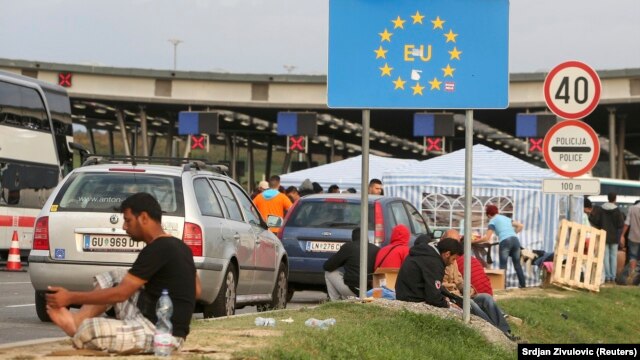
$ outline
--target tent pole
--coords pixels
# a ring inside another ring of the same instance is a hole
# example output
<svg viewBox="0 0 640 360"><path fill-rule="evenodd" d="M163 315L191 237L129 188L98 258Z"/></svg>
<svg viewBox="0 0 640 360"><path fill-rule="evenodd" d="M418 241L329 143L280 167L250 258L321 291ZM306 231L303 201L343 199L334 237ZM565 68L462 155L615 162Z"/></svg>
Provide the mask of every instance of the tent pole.
<svg viewBox="0 0 640 360"><path fill-rule="evenodd" d="M367 275L368 233L368 188L369 166L369 141L370 119L370 110L367 109L362 111L362 162L361 185L361 208L360 231L360 257L359 296L362 300L366 297L367 285Z"/></svg>
<svg viewBox="0 0 640 360"><path fill-rule="evenodd" d="M463 319L465 323L470 323L470 295L471 291L470 287L471 269L471 242L472 238L471 229L472 221L471 217L472 211L472 166L473 144L473 110L466 110L465 127L465 185L464 238L464 263L463 286Z"/></svg>

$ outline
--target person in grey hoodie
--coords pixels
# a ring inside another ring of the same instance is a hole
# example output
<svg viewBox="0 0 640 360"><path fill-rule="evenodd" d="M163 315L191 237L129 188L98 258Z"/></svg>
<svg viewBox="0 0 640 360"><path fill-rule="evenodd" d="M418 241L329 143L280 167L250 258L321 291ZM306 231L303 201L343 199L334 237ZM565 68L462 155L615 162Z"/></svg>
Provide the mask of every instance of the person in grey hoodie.
<svg viewBox="0 0 640 360"><path fill-rule="evenodd" d="M589 216L589 220L594 227L607 231L606 240L604 264L605 269L605 282L611 283L615 281L616 275L618 243L622 229L624 225L624 216L617 205L615 204L617 195L613 192L608 193L608 202L599 207L594 208Z"/></svg>

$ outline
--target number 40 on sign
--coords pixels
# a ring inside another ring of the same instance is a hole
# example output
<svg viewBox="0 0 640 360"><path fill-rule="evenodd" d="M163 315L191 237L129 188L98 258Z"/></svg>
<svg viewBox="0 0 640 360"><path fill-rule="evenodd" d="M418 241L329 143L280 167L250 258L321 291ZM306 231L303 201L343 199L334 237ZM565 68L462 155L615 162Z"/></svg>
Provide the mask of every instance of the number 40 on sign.
<svg viewBox="0 0 640 360"><path fill-rule="evenodd" d="M565 119L580 119L585 117L595 109L599 102L601 90L601 85L599 77L593 69L584 63L577 61L569 61L560 64L550 71L545 79L544 86L544 95L546 103L550 110L558 116Z"/></svg>

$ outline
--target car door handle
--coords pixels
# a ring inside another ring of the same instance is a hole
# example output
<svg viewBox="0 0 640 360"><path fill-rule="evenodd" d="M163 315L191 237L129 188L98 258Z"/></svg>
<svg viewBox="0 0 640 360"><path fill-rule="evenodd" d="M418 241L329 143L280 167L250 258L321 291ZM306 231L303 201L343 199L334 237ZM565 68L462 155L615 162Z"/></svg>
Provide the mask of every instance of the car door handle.
<svg viewBox="0 0 640 360"><path fill-rule="evenodd" d="M261 243L261 239L260 238L256 238L255 243L256 244L260 244Z"/></svg>
<svg viewBox="0 0 640 360"><path fill-rule="evenodd" d="M237 233L236 232L233 236L233 239L237 241L241 240L240 239L240 235Z"/></svg>

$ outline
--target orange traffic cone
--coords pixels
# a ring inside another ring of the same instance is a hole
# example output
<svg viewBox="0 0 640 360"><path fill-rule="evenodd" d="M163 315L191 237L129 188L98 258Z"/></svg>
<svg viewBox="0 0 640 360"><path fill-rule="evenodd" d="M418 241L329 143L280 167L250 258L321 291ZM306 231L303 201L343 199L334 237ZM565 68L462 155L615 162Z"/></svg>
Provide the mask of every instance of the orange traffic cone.
<svg viewBox="0 0 640 360"><path fill-rule="evenodd" d="M11 244L8 255L7 262L5 270L8 271L23 271L20 259L20 253L18 237L18 233L14 230L12 238Z"/></svg>

